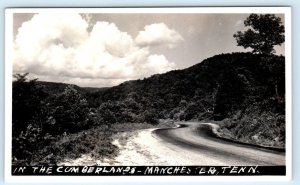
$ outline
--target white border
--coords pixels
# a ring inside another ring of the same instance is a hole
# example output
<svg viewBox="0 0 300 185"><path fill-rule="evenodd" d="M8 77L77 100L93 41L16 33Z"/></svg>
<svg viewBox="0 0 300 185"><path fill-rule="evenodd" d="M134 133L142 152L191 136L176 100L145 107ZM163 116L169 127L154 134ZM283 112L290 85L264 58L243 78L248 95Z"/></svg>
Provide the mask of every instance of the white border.
<svg viewBox="0 0 300 185"><path fill-rule="evenodd" d="M202 182L206 181L211 182L222 182L239 181L256 182L287 181L292 179L292 72L291 68L292 64L291 31L291 7L217 7L211 8L190 7L186 8L11 8L5 10L5 171L5 182L30 183L38 183L42 182L53 183L61 183L68 182L77 183L86 182L90 183L95 182L165 182L182 182L186 183L191 182ZM287 176L237 176L233 177L229 176L187 176L170 176L157 177L149 176L120 176L116 177L100 176L15 176L11 176L11 139L12 128L11 124L12 120L12 71L13 37L13 13L27 13L50 12L59 12L57 11L68 12L93 13L170 13L174 13L178 14L183 13L231 13L243 14L258 13L272 13L285 14L285 57L286 69L285 73L286 83L286 168Z"/></svg>

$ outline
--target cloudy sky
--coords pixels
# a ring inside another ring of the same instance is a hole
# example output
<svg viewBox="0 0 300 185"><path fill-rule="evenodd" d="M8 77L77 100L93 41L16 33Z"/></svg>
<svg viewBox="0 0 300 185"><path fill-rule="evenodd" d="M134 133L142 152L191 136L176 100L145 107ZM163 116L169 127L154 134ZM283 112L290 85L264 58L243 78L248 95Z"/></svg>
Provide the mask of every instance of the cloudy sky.
<svg viewBox="0 0 300 185"><path fill-rule="evenodd" d="M144 78L159 73L163 73L175 69L182 69L193 65L216 54L232 52L245 51L242 47L237 47L236 42L232 35L240 30L245 30L243 22L249 14L131 14L89 14L53 12L35 14L29 13L14 13L13 20L14 50L13 55L13 73L22 73L29 72L31 76L43 81L70 83L85 87L107 87L119 84L128 80ZM284 45L276 48L277 54L284 54Z"/></svg>

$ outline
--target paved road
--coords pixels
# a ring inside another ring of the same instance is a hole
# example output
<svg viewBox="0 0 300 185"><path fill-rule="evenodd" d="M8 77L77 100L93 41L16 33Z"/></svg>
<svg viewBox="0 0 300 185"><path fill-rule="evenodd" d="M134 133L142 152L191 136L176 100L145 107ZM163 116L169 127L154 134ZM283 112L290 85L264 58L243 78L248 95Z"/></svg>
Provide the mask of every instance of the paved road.
<svg viewBox="0 0 300 185"><path fill-rule="evenodd" d="M157 129L152 131L155 138L159 139L163 142L170 146L175 146L175 152L178 152L178 155L186 155L186 158L191 158L188 160L194 160L195 165L199 163L197 156L204 156L205 160L210 160L212 164L233 165L285 165L285 152L281 152L263 148L250 146L245 145L223 140L215 137L212 133L212 129L215 125L208 123L197 123L187 122L182 124L177 128ZM205 164L210 164L210 161L204 161Z"/></svg>
<svg viewBox="0 0 300 185"><path fill-rule="evenodd" d="M176 128L154 129L145 129L127 133L123 133L124 137L128 137L125 142L119 139L114 140L113 144L119 147L120 153L114 158L109 158L102 160L96 158L89 154L81 156L79 159L65 161L60 165L111 165L115 166L138 165L172 165L177 166L193 165L198 166L205 165L210 166L219 165L224 166L239 165L244 166L251 165L285 165L285 153L251 146L244 145L222 140L215 137L212 133L212 129L216 128L216 125L209 123L198 123L187 122L183 123L180 123L180 127Z"/></svg>

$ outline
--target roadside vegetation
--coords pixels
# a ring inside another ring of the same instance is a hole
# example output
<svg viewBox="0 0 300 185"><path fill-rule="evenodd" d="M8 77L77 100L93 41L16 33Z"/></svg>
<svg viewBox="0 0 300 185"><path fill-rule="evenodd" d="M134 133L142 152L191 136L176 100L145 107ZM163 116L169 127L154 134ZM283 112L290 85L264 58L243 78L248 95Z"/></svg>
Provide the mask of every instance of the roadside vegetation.
<svg viewBox="0 0 300 185"><path fill-rule="evenodd" d="M146 128L169 126L174 121L186 121L190 120L219 122L224 137L249 143L279 147L285 147L285 57L272 54L274 45L282 43L282 28L279 19L271 15L261 16L251 15L245 25L251 25L254 21L266 20L280 26L277 31L278 41L267 44L256 34L265 28L260 28L251 33L243 33L239 32L234 36L241 46L253 48L254 52L220 54L207 59L187 69L170 71L164 74L157 74L148 78L124 82L117 86L109 88L83 88L69 84L41 82L36 79L28 80L28 74L15 74L13 83L12 138L12 163L16 165L54 165L66 158L76 158L86 153L90 153L99 158L115 156L118 152L118 148L111 143L113 135L122 132ZM261 41L259 45L251 44L252 36ZM159 120L172 120L166 123Z"/></svg>
<svg viewBox="0 0 300 185"><path fill-rule="evenodd" d="M55 90L51 91L35 79L31 80L26 79L28 74L21 75L17 74L13 83L13 115L12 156L13 164L18 165L29 165L56 164L64 158L74 158L78 157L82 154L92 152L96 156L101 158L107 156L112 157L118 152L117 147L111 144L112 140L112 135L124 131L131 131L137 129L148 128L159 125L159 120L148 112L146 112L137 118L128 120L129 114L132 114L127 106L132 104L113 104L109 102L101 106L97 109L91 108L85 97L84 90L72 85L63 85L65 86L62 92L57 92L56 85L52 86ZM120 111L116 115L113 111Z"/></svg>

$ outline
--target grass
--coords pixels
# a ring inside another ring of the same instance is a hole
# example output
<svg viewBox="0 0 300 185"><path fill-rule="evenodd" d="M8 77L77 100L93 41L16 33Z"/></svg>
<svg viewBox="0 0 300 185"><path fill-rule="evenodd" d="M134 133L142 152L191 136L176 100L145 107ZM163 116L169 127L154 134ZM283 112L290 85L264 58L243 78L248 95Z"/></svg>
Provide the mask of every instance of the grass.
<svg viewBox="0 0 300 185"><path fill-rule="evenodd" d="M56 165L62 162L66 159L75 159L80 157L84 154L91 154L91 156L99 159L108 158L113 158L117 155L119 151L118 147L112 144L114 137L123 133L138 130L159 127L169 127L173 126L173 121L162 121L162 119L158 125L154 125L143 123L127 123L107 125L96 126L87 130L81 131L77 133L70 134L57 137L52 142L45 146L40 143L35 143L38 145L40 144L39 150L32 152L32 156L30 161L22 160L13 161L13 165L30 165L34 166L39 165ZM124 143L129 138L122 138Z"/></svg>
<svg viewBox="0 0 300 185"><path fill-rule="evenodd" d="M285 120L284 116L264 113L258 116L256 115L244 115L240 120L226 119L222 121L224 122L219 123L220 127L220 132L222 135L222 137L247 143L264 146L281 148L285 148Z"/></svg>

